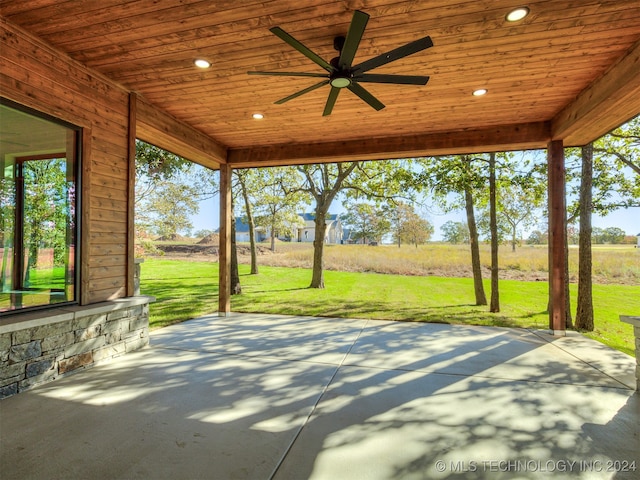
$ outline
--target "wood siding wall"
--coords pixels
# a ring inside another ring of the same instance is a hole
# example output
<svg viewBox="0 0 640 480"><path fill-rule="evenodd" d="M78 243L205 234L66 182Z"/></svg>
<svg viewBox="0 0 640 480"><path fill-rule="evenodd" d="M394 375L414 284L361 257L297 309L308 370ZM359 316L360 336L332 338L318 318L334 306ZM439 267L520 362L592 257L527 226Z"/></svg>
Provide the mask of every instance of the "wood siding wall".
<svg viewBox="0 0 640 480"><path fill-rule="evenodd" d="M126 296L129 279L127 264L128 230L129 165L128 160L129 99L127 91L52 48L0 16L0 95L18 103L69 122L85 129L82 165L83 182L82 199L82 238L78 240L82 247L80 269L82 273L81 303L88 304Z"/></svg>

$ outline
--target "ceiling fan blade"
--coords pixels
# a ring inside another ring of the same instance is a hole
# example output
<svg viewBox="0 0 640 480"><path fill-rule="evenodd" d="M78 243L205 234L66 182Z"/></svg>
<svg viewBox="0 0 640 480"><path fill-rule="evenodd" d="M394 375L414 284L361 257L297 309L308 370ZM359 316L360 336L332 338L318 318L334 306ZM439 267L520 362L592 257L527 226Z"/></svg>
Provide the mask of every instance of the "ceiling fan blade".
<svg viewBox="0 0 640 480"><path fill-rule="evenodd" d="M331 65L300 42L279 27L272 27L270 31L294 48L311 60L329 72L333 72L336 70Z"/></svg>
<svg viewBox="0 0 640 480"><path fill-rule="evenodd" d="M353 83L347 87L348 89L359 97L373 108L378 111L386 107L385 105L376 98L369 92L361 86L356 83Z"/></svg>
<svg viewBox="0 0 640 480"><path fill-rule="evenodd" d="M323 116L327 116L330 115L336 102L336 101L341 89L336 87L332 86L323 112Z"/></svg>
<svg viewBox="0 0 640 480"><path fill-rule="evenodd" d="M328 74L316 73L294 72L280 72L258 71L248 71L247 74L252 75L258 75L279 76L283 76L306 77L311 77L326 78Z"/></svg>
<svg viewBox="0 0 640 480"><path fill-rule="evenodd" d="M400 75L386 74L361 74L353 77L353 80L358 82L381 83L415 85L426 85L430 77L428 76Z"/></svg>
<svg viewBox="0 0 640 480"><path fill-rule="evenodd" d="M344 44L339 57L339 67L342 69L348 69L350 68L369 19L369 15L361 11L355 10L353 15L351 23L346 36Z"/></svg>
<svg viewBox="0 0 640 480"><path fill-rule="evenodd" d="M352 71L354 74L362 73L402 58L416 53L433 46L433 42L429 36L427 36L398 48L377 56L353 67Z"/></svg>
<svg viewBox="0 0 640 480"><path fill-rule="evenodd" d="M326 80L319 83L313 85L291 95L274 102L276 104L282 104L288 101L310 92L325 85L329 83L329 80Z"/></svg>

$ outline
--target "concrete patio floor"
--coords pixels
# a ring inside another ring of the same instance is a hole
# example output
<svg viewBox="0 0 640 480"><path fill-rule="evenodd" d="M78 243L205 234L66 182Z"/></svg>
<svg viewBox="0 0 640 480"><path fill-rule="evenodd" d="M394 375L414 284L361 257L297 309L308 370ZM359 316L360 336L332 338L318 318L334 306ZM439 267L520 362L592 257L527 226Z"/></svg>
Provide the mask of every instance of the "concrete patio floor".
<svg viewBox="0 0 640 480"><path fill-rule="evenodd" d="M235 314L227 318L204 317L153 332L150 347L96 367L0 401L0 477L8 479L422 479L451 478L640 478L640 395L633 394L635 359L576 334L556 339L543 332L516 329L247 314Z"/></svg>

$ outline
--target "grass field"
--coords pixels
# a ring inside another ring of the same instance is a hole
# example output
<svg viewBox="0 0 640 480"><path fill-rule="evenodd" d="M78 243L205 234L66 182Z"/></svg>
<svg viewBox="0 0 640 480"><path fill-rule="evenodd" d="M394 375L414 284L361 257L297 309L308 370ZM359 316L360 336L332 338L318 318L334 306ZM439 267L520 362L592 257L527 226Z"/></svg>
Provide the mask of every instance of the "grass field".
<svg viewBox="0 0 640 480"><path fill-rule="evenodd" d="M260 266L260 275L248 275L248 266L240 265L243 294L232 298L232 311L379 319L534 328L548 328L548 315L546 311L548 288L546 281L501 280L500 285L502 311L498 314L490 314L487 307L474 306L472 279L468 278L367 273L347 271L325 271L326 289L307 289L312 274L308 268ZM156 328L217 311L217 263L209 261L175 260L148 258L142 266L142 293L156 296L158 300L151 308L151 327ZM596 330L588 336L631 355L634 349L632 327L618 320L619 314L636 315L640 312L640 285L596 284L593 288ZM571 284L572 302L575 306L576 284ZM368 255L377 248L360 247ZM485 288L489 295L488 281Z"/></svg>
<svg viewBox="0 0 640 480"><path fill-rule="evenodd" d="M471 275L469 246L433 243L416 247L404 245L400 248L390 245L375 247L367 247L359 245L326 245L325 250L325 268L331 270L361 272L389 273L404 275L427 275L463 277ZM640 251L632 245L593 245L593 283L610 283L634 285L640 285ZM510 248L504 246L500 248L499 262L501 278L547 281L548 276L547 245L535 246L521 246L513 253ZM260 257L260 264L275 266L292 266L311 269L313 252L310 243L278 243L276 255L265 255ZM578 265L578 249L572 245L569 250L569 267L572 281L577 281ZM489 277L490 253L490 246L483 243L480 247L481 262L485 268L486 277Z"/></svg>

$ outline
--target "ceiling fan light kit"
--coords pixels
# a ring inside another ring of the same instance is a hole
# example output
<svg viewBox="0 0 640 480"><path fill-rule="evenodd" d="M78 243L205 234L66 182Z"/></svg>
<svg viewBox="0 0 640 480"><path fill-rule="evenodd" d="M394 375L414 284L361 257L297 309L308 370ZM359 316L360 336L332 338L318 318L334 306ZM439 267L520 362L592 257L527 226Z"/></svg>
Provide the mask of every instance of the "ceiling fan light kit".
<svg viewBox="0 0 640 480"><path fill-rule="evenodd" d="M419 52L433 46L431 38L427 36L353 66L352 63L369 19L369 15L357 9L354 14L346 36L341 36L334 38L334 47L340 54L328 62L279 27L272 27L270 31L312 61L324 69L327 73L248 71L249 75L256 75L306 77L325 78L322 81L286 97L276 101L275 104L282 104L326 85L331 87L323 113L323 117L330 115L341 90L346 88L376 110L381 110L386 106L359 83L374 83L416 85L425 85L429 81L429 76L381 74L371 74L367 72L376 68Z"/></svg>

